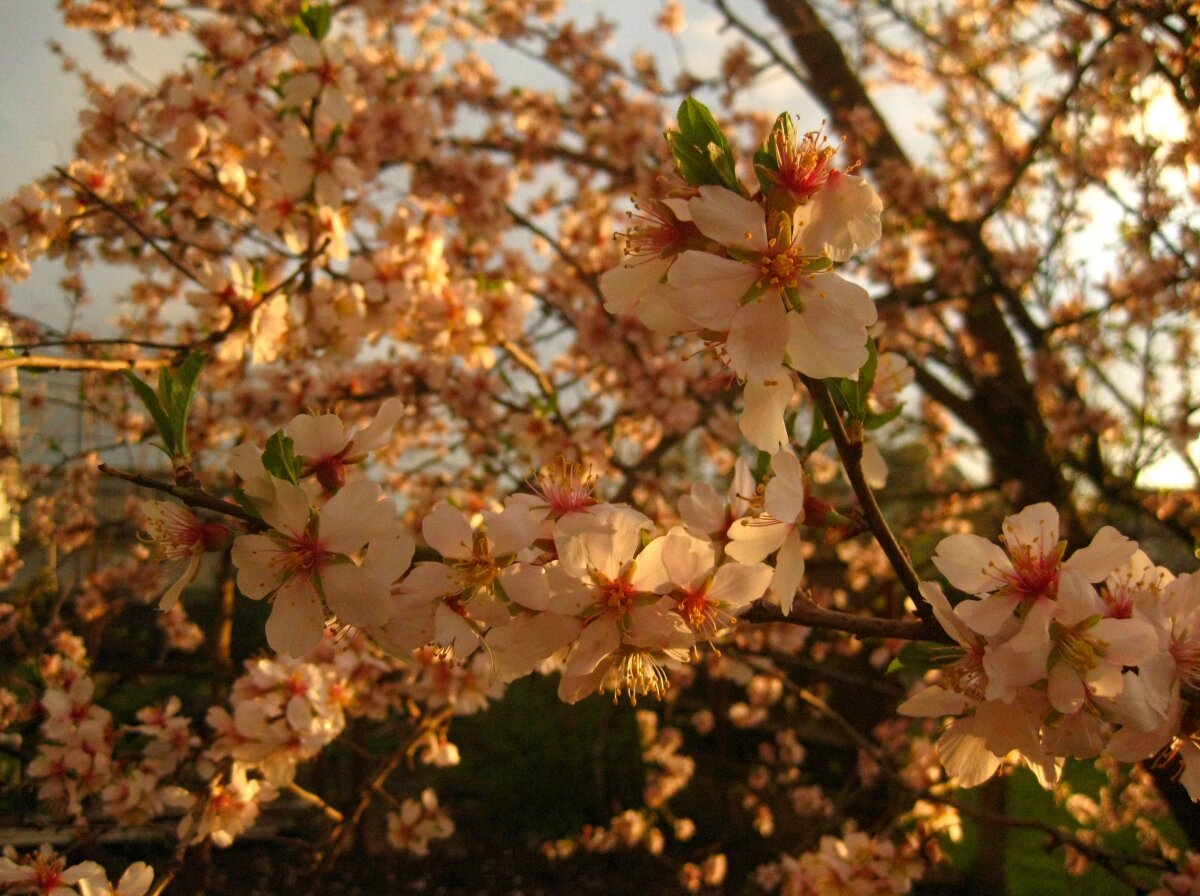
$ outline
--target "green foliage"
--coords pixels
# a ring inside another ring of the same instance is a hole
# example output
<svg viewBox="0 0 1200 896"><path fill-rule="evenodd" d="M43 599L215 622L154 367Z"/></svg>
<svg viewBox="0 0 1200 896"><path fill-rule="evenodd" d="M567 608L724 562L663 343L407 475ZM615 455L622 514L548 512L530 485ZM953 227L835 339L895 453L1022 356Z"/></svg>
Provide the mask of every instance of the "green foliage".
<svg viewBox="0 0 1200 896"><path fill-rule="evenodd" d="M175 371L163 367L160 373L157 392L130 371L122 371L154 420L163 442L161 447L175 464L187 463L189 457L187 442L187 422L192 401L198 386L200 373L206 361L205 353L195 350Z"/></svg>
<svg viewBox="0 0 1200 896"><path fill-rule="evenodd" d="M888 666L887 674L892 674L902 670L910 673L921 674L932 669L938 668L962 657L964 653L963 648L930 642L912 642L905 645Z"/></svg>
<svg viewBox="0 0 1200 896"><path fill-rule="evenodd" d="M690 186L719 185L741 195L746 195L736 175L736 159L733 149L707 107L689 96L680 106L677 114L678 130L667 130L665 137L675 159L680 175Z"/></svg>
<svg viewBox="0 0 1200 896"><path fill-rule="evenodd" d="M293 440L281 430L277 430L268 440L262 459L265 471L278 478L298 485L301 472L301 462L295 453Z"/></svg>
<svg viewBox="0 0 1200 896"><path fill-rule="evenodd" d="M298 15L292 19L292 30L298 34L305 34L319 41L328 35L332 22L332 10L329 3L311 4L306 3L302 6Z"/></svg>
<svg viewBox="0 0 1200 896"><path fill-rule="evenodd" d="M757 149L753 158L754 168L760 187L764 195L769 196L775 185L772 175L778 172L779 168L777 153L777 146L780 141L785 145L794 145L796 141L795 127L791 115L783 112L777 118L764 144Z"/></svg>

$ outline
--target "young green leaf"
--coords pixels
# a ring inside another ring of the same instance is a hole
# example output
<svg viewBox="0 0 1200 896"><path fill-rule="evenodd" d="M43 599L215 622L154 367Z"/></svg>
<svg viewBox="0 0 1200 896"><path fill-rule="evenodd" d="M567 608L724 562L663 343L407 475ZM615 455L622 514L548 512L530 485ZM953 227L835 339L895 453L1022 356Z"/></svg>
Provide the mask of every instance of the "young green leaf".
<svg viewBox="0 0 1200 896"><path fill-rule="evenodd" d="M330 31L332 20L332 9L328 3L312 4L305 3L301 8L300 13L292 20L292 27L295 32L308 35L319 41L323 39Z"/></svg>
<svg viewBox="0 0 1200 896"><path fill-rule="evenodd" d="M292 439L281 430L277 430L268 440L262 459L265 471L278 478L298 485L302 466L300 461L295 453Z"/></svg>
<svg viewBox="0 0 1200 896"><path fill-rule="evenodd" d="M155 391L132 372L125 369L122 373L130 383L155 422L168 454L174 456L173 445L173 435L169 417L163 408Z"/></svg>
<svg viewBox="0 0 1200 896"><path fill-rule="evenodd" d="M187 422L191 405L198 387L200 373L207 359L203 352L194 351L169 378L171 382L170 396L164 399L165 409L172 425L179 456L185 459L188 455L187 442Z"/></svg>

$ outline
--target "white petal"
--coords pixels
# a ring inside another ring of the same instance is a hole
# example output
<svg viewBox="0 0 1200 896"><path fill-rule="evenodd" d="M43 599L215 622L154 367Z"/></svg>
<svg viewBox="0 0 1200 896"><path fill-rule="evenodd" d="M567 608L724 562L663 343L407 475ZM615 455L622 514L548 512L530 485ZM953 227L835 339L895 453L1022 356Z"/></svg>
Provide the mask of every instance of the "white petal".
<svg viewBox="0 0 1200 896"><path fill-rule="evenodd" d="M935 717L961 714L971 702L964 696L937 686L929 686L902 703L896 710L899 714L915 717Z"/></svg>
<svg viewBox="0 0 1200 896"><path fill-rule="evenodd" d="M671 294L675 310L704 328L719 331L729 330L742 299L758 280L758 270L749 265L701 251L689 250L680 255L669 271L668 282L677 289Z"/></svg>
<svg viewBox="0 0 1200 896"><path fill-rule="evenodd" d="M508 682L532 672L539 663L570 643L579 635L583 624L580 620L552 613L520 614L507 624L490 632L485 639L489 652L495 660L495 672L501 681Z"/></svg>
<svg viewBox="0 0 1200 896"><path fill-rule="evenodd" d="M617 625L612 620L602 617L589 624L583 631L568 657L564 670L564 676L586 674L594 671L601 661L619 649L620 645L620 635Z"/></svg>
<svg viewBox="0 0 1200 896"><path fill-rule="evenodd" d="M760 450L773 454L789 441L784 415L794 393L792 378L782 368L767 380L748 380L744 389L744 406L739 422L740 429L749 442Z"/></svg>
<svg viewBox="0 0 1200 896"><path fill-rule="evenodd" d="M726 547L727 555L737 561L744 563L758 563L782 545L790 529L786 524L768 521L762 518L742 518L733 522L728 531L730 542Z"/></svg>
<svg viewBox="0 0 1200 896"><path fill-rule="evenodd" d="M833 171L824 188L814 196L810 222L801 235L806 251L811 254L820 251L834 261L844 261L857 251L875 243L881 236L881 223L882 201L871 186L860 177Z"/></svg>
<svg viewBox="0 0 1200 896"><path fill-rule="evenodd" d="M1083 576L1089 582L1100 582L1132 556L1137 549L1137 543L1123 535L1111 526L1105 526L1097 532L1089 546L1073 553L1064 563L1064 568L1072 569Z"/></svg>
<svg viewBox="0 0 1200 896"><path fill-rule="evenodd" d="M274 502L258 507L265 522L273 528L292 536L298 536L306 530L309 520L311 505L308 495L302 488L289 482L272 477L274 489Z"/></svg>
<svg viewBox="0 0 1200 896"><path fill-rule="evenodd" d="M395 506L390 499L382 498L382 492L378 484L369 480L357 480L346 485L324 505L320 512L319 535L322 547L335 553L348 554L356 551L374 538L388 535L396 526Z"/></svg>
<svg viewBox="0 0 1200 896"><path fill-rule="evenodd" d="M378 449L387 443L396 424L404 414L404 404L399 398L391 397L382 402L376 416L369 425L355 435L350 443L348 454L355 455Z"/></svg>
<svg viewBox="0 0 1200 896"><path fill-rule="evenodd" d="M1051 668L1048 675L1047 694L1051 704L1056 710L1064 714L1071 714L1081 708L1084 702L1085 694L1083 683L1076 672L1066 662L1058 662Z"/></svg>
<svg viewBox="0 0 1200 896"><path fill-rule="evenodd" d="M699 189L699 196L690 200L688 206L692 219L703 234L725 246L763 253L768 251L764 210L760 205L725 188L707 184Z"/></svg>
<svg viewBox="0 0 1200 896"><path fill-rule="evenodd" d="M715 561L715 552L711 543L706 539L695 538L680 527L674 527L664 538L662 557L666 571L673 583L686 587L698 587L711 572Z"/></svg>
<svg viewBox="0 0 1200 896"><path fill-rule="evenodd" d="M967 600L956 605L955 611L962 622L975 632L989 638L998 635L1012 616L1019 603L1019 598L1012 596L988 595L979 600Z"/></svg>
<svg viewBox="0 0 1200 896"><path fill-rule="evenodd" d="M357 566L351 563L339 563L327 567L322 571L321 578L324 596L329 608L344 623L360 627L385 624L390 617L393 607L390 590L392 582L378 571L365 566Z"/></svg>
<svg viewBox="0 0 1200 896"><path fill-rule="evenodd" d="M782 365L788 337L788 315L781 302L778 293L772 290L742 306L736 311L731 321L726 346L731 364L738 376L743 379L766 380L774 378Z"/></svg>
<svg viewBox="0 0 1200 896"><path fill-rule="evenodd" d="M237 582L239 590L249 598L260 599L272 593L281 583L281 562L285 553L278 542L269 536L261 534L242 535L234 541L231 558L238 571Z"/></svg>
<svg viewBox="0 0 1200 896"><path fill-rule="evenodd" d="M636 309L645 295L663 280L673 259L637 257L626 261L622 264L603 273L599 280L599 288L605 300L605 308L609 313L618 315L630 313Z"/></svg>
<svg viewBox="0 0 1200 896"><path fill-rule="evenodd" d="M802 581L805 569L802 544L799 536L793 529L788 534L776 558L776 565L771 584L771 591L779 601L783 615L789 615L796 591Z"/></svg>
<svg viewBox="0 0 1200 896"><path fill-rule="evenodd" d="M285 428L285 432L292 439L295 453L304 458L317 459L336 455L347 445L347 435L345 425L336 414L324 414L317 416L306 414L297 415Z"/></svg>
<svg viewBox="0 0 1200 896"><path fill-rule="evenodd" d="M737 562L724 564L718 569L708 590L709 599L717 602L729 609L737 610L762 596L770 584L773 572L769 566L757 563L747 564Z"/></svg>
<svg viewBox="0 0 1200 896"><path fill-rule="evenodd" d="M933 560L935 566L956 589L972 594L977 594L995 591L1002 583L1000 576L1012 573L1013 569L1007 554L997 545L976 535L961 533L947 537L938 543Z"/></svg>
<svg viewBox="0 0 1200 896"><path fill-rule="evenodd" d="M473 536L470 524L465 518L461 511L446 503L439 503L422 523L422 532L426 543L444 557L456 559L465 559L471 557L473 552Z"/></svg>
<svg viewBox="0 0 1200 896"><path fill-rule="evenodd" d="M993 776L1000 766L1003 759L989 752L983 738L971 733L971 726L965 720L951 724L936 744L939 758L949 774L957 779L962 787L973 787L983 783Z"/></svg>
<svg viewBox="0 0 1200 896"><path fill-rule="evenodd" d="M1002 527L1010 547L1017 545L1033 547L1033 556L1045 556L1055 549L1059 536L1059 514L1052 504L1042 502L1025 508L1017 514L1009 516L1005 519Z"/></svg>
<svg viewBox="0 0 1200 896"><path fill-rule="evenodd" d="M768 483L765 490L763 507L767 514L782 522L790 524L803 522L806 493L805 477L801 463L794 453L788 449L782 449L772 457L771 465L775 475Z"/></svg>
<svg viewBox="0 0 1200 896"><path fill-rule="evenodd" d="M533 610L546 610L550 604L550 591L545 568L523 563L518 563L505 568L499 576L499 581L508 599L522 607Z"/></svg>
<svg viewBox="0 0 1200 896"><path fill-rule="evenodd" d="M265 627L268 644L277 652L299 658L305 656L320 642L324 628L325 613L311 581L295 576L280 588L275 597L271 613Z"/></svg>

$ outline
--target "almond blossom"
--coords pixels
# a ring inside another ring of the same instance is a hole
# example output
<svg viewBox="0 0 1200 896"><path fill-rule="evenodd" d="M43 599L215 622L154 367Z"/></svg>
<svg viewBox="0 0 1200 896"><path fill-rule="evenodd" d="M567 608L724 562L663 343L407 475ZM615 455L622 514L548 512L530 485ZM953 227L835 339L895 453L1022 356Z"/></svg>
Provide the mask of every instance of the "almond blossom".
<svg viewBox="0 0 1200 896"><path fill-rule="evenodd" d="M988 672L984 665L986 642L967 625L936 583L921 583L922 596L930 605L938 622L961 648L961 656L939 666L938 677L941 684L930 685L900 705L896 711L909 716L955 716L937 742L938 757L944 767L964 787L978 786L995 774L1010 753L1014 753L1046 784L1056 782L1061 764L1048 754L1039 740L1040 722L1047 708L1045 699L1033 691L1024 690L1010 701L987 699ZM1009 632L1016 627L1015 621L1008 626Z"/></svg>
<svg viewBox="0 0 1200 896"><path fill-rule="evenodd" d="M777 551L771 583L771 592L779 602L784 615L790 613L795 594L803 577L805 566L802 543L797 528L804 523L807 485L803 469L798 458L790 450L781 450L772 459L773 478L767 483L762 502L763 515L738 519L730 526L728 534L730 541L726 549L729 556L742 563L755 564Z"/></svg>
<svg viewBox="0 0 1200 896"><path fill-rule="evenodd" d="M726 247L733 257L726 258L694 250L685 251L668 273L668 282L676 288L675 307L701 328L726 333L725 344L733 370L744 379L769 380L775 378L782 363L812 377L850 376L867 361L867 329L878 317L866 291L828 271L828 257L824 254L827 237L838 234L841 244L861 248L852 236L841 236L855 219L857 207L834 205L827 210L830 219L812 218L812 223L820 225L821 244L814 253L806 244L806 229L818 206L800 206L778 233L770 236L764 207L722 187L704 186L689 204L690 215L701 233Z"/></svg>
<svg viewBox="0 0 1200 896"><path fill-rule="evenodd" d="M666 593L676 602L675 611L698 639L711 642L717 635L735 624L737 614L762 595L771 581L772 571L766 564L728 562L715 568L715 550L708 540L695 537L681 527L676 527L646 547L639 558L644 570L652 563L658 565L667 581L655 590L659 593Z"/></svg>
<svg viewBox="0 0 1200 896"><path fill-rule="evenodd" d="M394 506L375 482L357 481L347 485L318 510L302 488L282 480L274 480L275 501L260 508L263 518L273 528L269 533L244 535L235 540L232 554L241 592L254 599L272 598L273 604L266 628L269 643L277 651L300 657L317 645L324 628L327 609L348 625L363 626L383 624L392 611L390 586L409 565L415 547L411 537L397 527ZM366 552L360 563L355 557L365 547Z"/></svg>
<svg viewBox="0 0 1200 896"><path fill-rule="evenodd" d="M962 603L956 613L975 631L988 638L994 637L1015 613L1021 620L1021 629L1005 644L1010 654L1048 651L1050 621L1061 613L1074 623L1096 609L1097 594L1091 583L1100 582L1134 553L1138 545L1107 525L1098 532L1090 545L1064 560L1067 543L1059 541L1058 513L1051 504L1034 504L1004 520L1002 539L1007 551L975 534L955 534L940 541L932 562L953 586L981 599ZM999 680L992 680L996 688L1002 687ZM1037 665L1031 657L1028 665Z"/></svg>
<svg viewBox="0 0 1200 896"><path fill-rule="evenodd" d="M560 563L552 588L551 610L583 618L584 627L566 659L558 694L570 703L603 686L636 693L663 693L665 678L655 651L684 651L692 645L691 632L673 610L671 599L657 597L655 591L664 583L661 565L636 561L642 531L650 522L638 512L613 505L599 505L584 513L572 515L560 521L555 539Z"/></svg>
<svg viewBox="0 0 1200 896"><path fill-rule="evenodd" d="M303 414L295 417L284 430L292 440L295 453L306 461L303 475L314 475L326 490L333 494L345 483L346 467L360 461L370 452L386 444L397 422L404 413L404 404L394 397L383 401L376 416L369 425L358 431L350 431L338 415L330 413L318 415Z"/></svg>
<svg viewBox="0 0 1200 896"><path fill-rule="evenodd" d="M80 893L88 893L83 888L83 881L94 882L98 888L100 881L106 881L104 869L95 861L87 861L67 867L65 858L58 856L48 844L44 844L38 851L22 859L7 846L4 855L0 855L0 886L7 890L13 887L13 892L27 892L43 896L76 896Z"/></svg>
<svg viewBox="0 0 1200 896"><path fill-rule="evenodd" d="M204 553L216 550L225 544L229 535L227 527L218 523L205 523L184 506L175 502L157 501L143 501L139 508L146 540L152 545L153 550L166 560L186 560L182 572L160 599L159 608L164 611L172 609L178 601L184 590L197 577Z"/></svg>

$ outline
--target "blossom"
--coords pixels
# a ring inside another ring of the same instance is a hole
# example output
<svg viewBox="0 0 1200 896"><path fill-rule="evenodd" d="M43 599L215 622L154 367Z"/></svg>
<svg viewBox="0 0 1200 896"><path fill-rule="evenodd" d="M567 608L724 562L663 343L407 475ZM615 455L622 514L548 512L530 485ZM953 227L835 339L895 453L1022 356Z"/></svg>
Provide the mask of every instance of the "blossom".
<svg viewBox="0 0 1200 896"><path fill-rule="evenodd" d="M850 225L845 209L836 208L840 217L822 222L822 246L815 254L805 246L805 231L814 206L800 206L777 235L769 236L764 210L759 204L722 187L706 186L688 205L693 220L701 233L728 248L732 258L694 250L685 251L668 272L668 282L676 288L675 307L701 328L726 333L725 346L732 367L742 379L773 380L784 360L796 371L814 377L850 376L867 361L867 327L876 322L876 311L866 291L830 272L824 250L824 235Z"/></svg>
<svg viewBox="0 0 1200 896"><path fill-rule="evenodd" d="M664 281L671 266L685 248L702 243L697 228L691 221L687 201L676 198L646 200L638 205L639 213L632 218L636 223L625 235L625 257L620 265L605 272L600 278L599 287L604 298L606 310L615 315L634 314L647 328L665 332L679 332L690 328L690 320L671 307L670 294L673 288Z"/></svg>
<svg viewBox="0 0 1200 896"><path fill-rule="evenodd" d="M1006 756L1014 751L1044 783L1056 781L1060 764L1048 754L1039 740L1040 721L1045 716L1046 700L1033 692L1024 689L1009 702L987 698L989 678L985 663L986 641L967 625L936 583L922 582L921 592L941 626L961 648L959 657L938 666L939 684L929 686L902 703L897 710L900 714L921 717L957 716L946 728L937 743L938 758L946 769L962 786L971 787L986 781L1000 768ZM1016 625L1015 620L1006 627L1010 632Z"/></svg>
<svg viewBox="0 0 1200 896"><path fill-rule="evenodd" d="M324 627L326 607L347 624L361 626L384 623L391 612L390 585L408 566L415 548L411 538L397 528L394 507L373 481L359 481L347 485L316 512L303 488L281 480L274 481L275 501L260 508L264 519L273 528L269 533L240 536L233 545L233 561L238 570L238 587L251 599L274 598L266 629L269 644L278 651L300 657L318 644ZM361 564L351 557L365 546L369 547Z"/></svg>
<svg viewBox="0 0 1200 896"><path fill-rule="evenodd" d="M162 596L159 604L160 610L167 611L174 607L183 591L198 575L201 561L205 552L218 549L226 540L230 530L218 523L205 523L184 506L175 502L155 501L144 501L139 508L146 540L151 543L155 552L170 561L186 560L182 572Z"/></svg>
<svg viewBox="0 0 1200 896"><path fill-rule="evenodd" d="M42 845L37 852L18 862L8 853L0 857L0 886L20 888L13 892L30 892L42 896L77 896L76 886L82 887L83 881L105 881L104 869L94 861L87 861L68 867L65 859L55 854L50 845Z"/></svg>
<svg viewBox="0 0 1200 896"><path fill-rule="evenodd" d="M292 440L295 453L305 460L304 475L314 475L327 491L336 492L345 482L345 467L358 461L369 452L385 445L394 427L404 412L404 404L394 396L382 402L375 418L369 425L356 432L349 429L337 414L297 415L285 428L285 432Z"/></svg>
<svg viewBox="0 0 1200 896"><path fill-rule="evenodd" d="M476 648L483 625L503 626L518 609L545 610L549 601L548 590L539 571L516 561L516 555L530 546L538 536L545 510L529 501L515 501L499 513L484 512L483 526L476 531L460 511L445 503L437 505L421 524L426 543L444 557L441 562L419 562L398 588L396 606L379 636L388 646L412 649L432 642L451 649L464 658Z"/></svg>
<svg viewBox="0 0 1200 896"><path fill-rule="evenodd" d="M555 538L559 559L549 610L581 617L585 625L566 659L559 691L561 698L573 702L610 680L613 690L628 690L632 693L661 692L666 684L654 651L690 648L692 635L677 614L671 612L672 600L654 597L657 588L664 584L661 565L634 561L647 520L638 512L615 505L598 505L587 512L570 515L559 522Z"/></svg>
<svg viewBox="0 0 1200 896"><path fill-rule="evenodd" d="M645 568L656 562L667 582L655 590L669 595L675 602L675 611L696 637L711 640L736 621L736 615L763 594L771 580L772 570L762 563L725 563L714 571L715 551L709 540L695 537L681 527L676 527L644 549L639 562ZM647 570L654 576L658 570Z"/></svg>
<svg viewBox="0 0 1200 896"><path fill-rule="evenodd" d="M770 589L779 602L785 615L790 613L795 594L804 574L803 544L798 533L798 526L804 523L807 486L799 459L789 450L781 450L772 459L772 469L775 475L767 484L763 499L763 516L738 519L729 527L727 552L732 558L743 563L758 563L771 553L778 551Z"/></svg>
<svg viewBox="0 0 1200 896"><path fill-rule="evenodd" d="M455 832L455 824L439 805L435 791L428 787L422 792L420 800L405 799L397 811L387 813L387 841L392 847L422 856L427 855L429 841L448 838Z"/></svg>
<svg viewBox="0 0 1200 896"><path fill-rule="evenodd" d="M958 605L957 614L975 631L986 637L994 637L1016 612L1021 618L1021 628L1008 643L1010 651L1030 651L1048 644L1049 623L1060 612L1074 623L1095 607L1096 592L1090 583L1100 582L1134 553L1138 545L1109 526L1100 529L1089 546L1064 559L1067 544L1058 540L1059 526L1057 510L1047 502L1029 506L1004 520L1002 540L1008 551L976 535L963 533L949 536L939 543L932 561L953 587L982 598Z"/></svg>
<svg viewBox="0 0 1200 896"><path fill-rule="evenodd" d="M81 896L142 896L149 890L154 878L153 868L143 862L135 862L127 868L114 888L108 880L97 877L85 877L79 883Z"/></svg>

